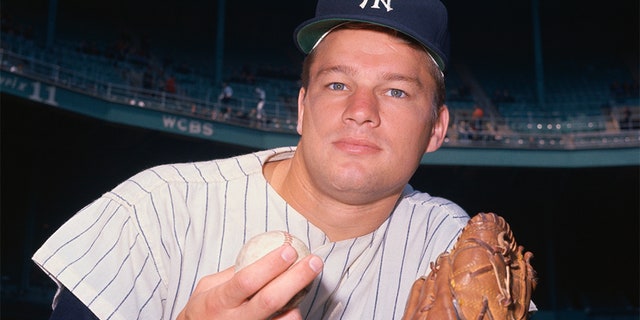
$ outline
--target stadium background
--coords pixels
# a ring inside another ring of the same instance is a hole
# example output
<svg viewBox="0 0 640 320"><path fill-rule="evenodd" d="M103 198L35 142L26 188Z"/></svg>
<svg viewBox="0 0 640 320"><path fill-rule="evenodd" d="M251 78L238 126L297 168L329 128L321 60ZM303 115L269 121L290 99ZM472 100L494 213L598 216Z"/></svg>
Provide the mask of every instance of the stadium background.
<svg viewBox="0 0 640 320"><path fill-rule="evenodd" d="M640 211L639 166L583 168L536 168L439 165L420 167L411 182L417 189L454 200L469 212L494 211L507 217L519 241L535 254L534 264L542 280L534 298L542 310L554 311L559 320L564 312L581 315L589 319L631 319L638 316L639 257L638 218ZM28 259L34 249L67 218L99 195L140 170L162 163L204 160L248 152L249 148L221 144L100 121L3 94L1 98L2 179L1 228L2 317L9 319L42 319L46 313L50 282ZM56 36L71 41L94 40L107 43L114 40L122 30L148 38L156 52L196 64L211 65L215 54L216 1L185 1L179 4L166 1L124 1L92 3L77 0L59 3ZM617 61L638 60L638 4L634 1L612 1L606 5L593 1L540 1L540 13L545 59L550 61L602 59ZM530 2L493 0L486 2L467 2L445 1L451 12L452 60L482 62L488 65L527 66L533 62ZM230 64L246 61L297 66L302 57L293 47L291 32L300 21L313 15L312 1L236 1L227 3L225 52ZM48 3L44 0L5 0L1 3L3 20L10 14L13 19L34 27L35 34L42 39L46 29ZM30 289L43 288L39 300L23 291L26 280ZM35 221L27 222L28 212L36 212Z"/></svg>

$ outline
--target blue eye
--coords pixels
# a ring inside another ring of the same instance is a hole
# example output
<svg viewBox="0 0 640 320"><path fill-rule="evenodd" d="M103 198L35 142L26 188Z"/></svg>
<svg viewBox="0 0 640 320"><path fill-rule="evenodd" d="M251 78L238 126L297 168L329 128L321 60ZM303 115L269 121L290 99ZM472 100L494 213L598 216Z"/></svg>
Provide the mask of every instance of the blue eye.
<svg viewBox="0 0 640 320"><path fill-rule="evenodd" d="M401 98L406 97L406 93L404 91L397 89L390 89L388 93L389 95L390 96L398 98Z"/></svg>
<svg viewBox="0 0 640 320"><path fill-rule="evenodd" d="M329 86L330 89L335 90L341 91L346 89L346 86L342 83L331 83Z"/></svg>

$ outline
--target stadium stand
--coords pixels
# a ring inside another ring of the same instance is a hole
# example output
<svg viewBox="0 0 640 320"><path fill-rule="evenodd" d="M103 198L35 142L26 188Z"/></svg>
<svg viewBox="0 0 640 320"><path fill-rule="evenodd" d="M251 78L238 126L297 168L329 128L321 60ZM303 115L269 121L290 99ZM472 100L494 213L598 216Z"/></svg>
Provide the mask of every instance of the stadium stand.
<svg viewBox="0 0 640 320"><path fill-rule="evenodd" d="M543 104L537 103L533 72L524 68L500 68L499 64L473 65L456 65L447 72L447 103L452 115L446 147L473 148L563 149L636 148L640 146L640 100L638 96L638 75L626 65L609 65L590 61L588 67L579 63L551 69L546 78L546 98ZM148 108L199 118L252 127L259 126L250 116L257 102L254 90L257 85L266 90L267 101L265 108L269 122L257 129L272 131L295 133L296 123L297 70L270 66L249 67L244 65L227 65L224 73L225 79L233 86L235 99L228 114L217 99L221 84L214 83L209 73L184 61L171 60L137 48L135 42L125 36L115 43L60 41L48 49L33 38L28 28L16 28L10 32L4 21L0 44L0 60L3 71L28 74L94 96L135 107ZM622 298L595 293L578 297L558 297L558 308L584 310L593 315L588 319L604 319L609 307L624 315L618 319L632 319L637 313L637 302L629 302ZM36 298L48 301L50 294L43 285L34 285ZM480 126L472 127L474 109L478 105L484 112ZM166 82L169 77L175 78L175 92L166 89Z"/></svg>
<svg viewBox="0 0 640 320"><path fill-rule="evenodd" d="M630 147L639 145L638 118L639 105L637 82L625 66L599 66L592 63L586 68L580 64L549 69L555 71L547 76L546 98L543 104L536 102L533 73L525 69L476 66L458 66L447 73L448 98L447 103L452 112L450 133L445 145L458 147L547 148L555 149ZM216 101L220 87L204 72L198 72L184 61L171 61L140 49L124 40L114 44L59 42L51 48L45 49L23 35L7 33L2 36L3 66L37 74L91 93L125 101L144 100L145 107L189 113L193 116L222 121L233 121L239 125L256 126L253 116L257 102L254 90L257 85L266 91L267 101L264 108L268 119L260 129L295 132L295 102L299 85L291 70L282 70L276 67L262 67L252 70L246 66L228 66L224 74L234 90L234 101L228 110ZM470 127L472 113L475 106L481 106L484 111L482 127ZM165 86L169 76L175 81L175 92L167 92ZM624 92L613 87L618 83L625 83Z"/></svg>

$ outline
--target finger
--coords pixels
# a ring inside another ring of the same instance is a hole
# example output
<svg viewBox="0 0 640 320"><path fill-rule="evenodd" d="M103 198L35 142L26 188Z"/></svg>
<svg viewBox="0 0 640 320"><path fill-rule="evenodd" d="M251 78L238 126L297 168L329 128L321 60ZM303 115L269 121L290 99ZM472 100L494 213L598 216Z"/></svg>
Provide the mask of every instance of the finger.
<svg viewBox="0 0 640 320"><path fill-rule="evenodd" d="M198 294L216 287L228 281L233 277L234 273L234 268L230 267L218 273L205 276L199 280L194 290L193 295Z"/></svg>
<svg viewBox="0 0 640 320"><path fill-rule="evenodd" d="M233 267L232 267L217 273L206 276L199 280L188 302L178 316L176 320L198 319L205 315L209 315L218 312L215 310L223 310L221 309L213 309L210 307L219 307L223 305L209 302L214 301L220 285L228 281L233 277L234 273Z"/></svg>
<svg viewBox="0 0 640 320"><path fill-rule="evenodd" d="M270 282L265 289L269 291L279 292L286 288L291 288L290 291L298 293L297 292L303 289L309 285L323 269L323 263L322 259L314 255L309 255L294 265L288 270L286 271L279 277Z"/></svg>
<svg viewBox="0 0 640 320"><path fill-rule="evenodd" d="M235 273L228 283L223 286L222 295L222 301L227 304L237 306L243 303L271 281L290 267L294 263L297 258L297 253L295 249L289 245L284 245L269 253L250 265Z"/></svg>
<svg viewBox="0 0 640 320"><path fill-rule="evenodd" d="M314 255L309 255L300 261L270 282L261 290L245 305L248 317L262 317L265 311L269 312L267 316L279 311L299 292L307 287L317 276L322 271L323 263L321 259Z"/></svg>
<svg viewBox="0 0 640 320"><path fill-rule="evenodd" d="M299 309L295 308L283 313L273 317L270 319L277 320L301 320L302 316Z"/></svg>

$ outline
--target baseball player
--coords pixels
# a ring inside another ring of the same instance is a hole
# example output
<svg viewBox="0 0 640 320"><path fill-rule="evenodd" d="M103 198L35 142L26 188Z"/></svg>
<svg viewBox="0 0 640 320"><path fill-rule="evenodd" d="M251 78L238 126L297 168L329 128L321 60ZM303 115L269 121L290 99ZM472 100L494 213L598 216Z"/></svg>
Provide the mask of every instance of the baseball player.
<svg viewBox="0 0 640 320"><path fill-rule="evenodd" d="M78 212L35 253L33 259L61 288L54 300L53 319L304 319L400 319L414 280L428 273L430 262L452 246L470 217L457 204L413 189L408 183L424 153L436 151L444 141L449 117L444 102L444 73L448 49L447 12L440 0L369 1L319 0L315 17L302 23L295 31L295 43L306 54L298 100L298 145L205 162L161 165L138 173ZM313 253L295 264L296 251L286 244L236 273L232 266L241 246L254 235L271 230L284 230L303 240ZM310 284L310 290L297 309L278 312L295 294Z"/></svg>

